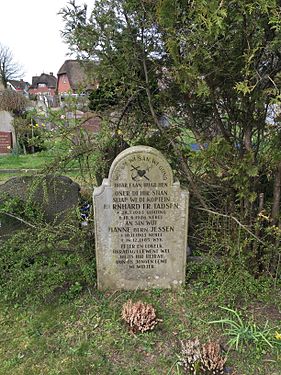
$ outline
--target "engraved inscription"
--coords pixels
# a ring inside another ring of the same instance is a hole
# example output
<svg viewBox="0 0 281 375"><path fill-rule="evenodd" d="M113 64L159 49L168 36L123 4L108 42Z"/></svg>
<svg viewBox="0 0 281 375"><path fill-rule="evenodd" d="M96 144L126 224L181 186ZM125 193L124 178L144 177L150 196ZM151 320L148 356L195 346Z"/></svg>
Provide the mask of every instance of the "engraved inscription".
<svg viewBox="0 0 281 375"><path fill-rule="evenodd" d="M154 268L161 264L166 264L169 260L168 256L170 249L165 247L165 233L175 233L175 225L169 225L169 218L172 212L176 215L179 208L179 203L171 201L167 184L161 182L147 183L139 183L137 187L131 185L126 187L117 183L113 183L113 202L112 206L113 214L118 216L118 226L110 226L108 229L110 233L120 233L120 238L119 242L120 248L113 249L116 263L122 267L137 268ZM141 169L141 177L145 177L146 169ZM150 188L153 184L153 190ZM131 177L134 179L135 175Z"/></svg>

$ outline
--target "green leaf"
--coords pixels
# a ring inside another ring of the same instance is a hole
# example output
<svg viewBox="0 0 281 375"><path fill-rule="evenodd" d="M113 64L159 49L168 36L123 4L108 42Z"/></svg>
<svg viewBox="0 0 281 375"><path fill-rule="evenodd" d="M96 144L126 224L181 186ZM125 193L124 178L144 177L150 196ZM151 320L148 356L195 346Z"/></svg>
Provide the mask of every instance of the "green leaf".
<svg viewBox="0 0 281 375"><path fill-rule="evenodd" d="M258 166L252 165L248 167L247 171L247 175L251 177L254 177L258 175L258 170L259 172Z"/></svg>

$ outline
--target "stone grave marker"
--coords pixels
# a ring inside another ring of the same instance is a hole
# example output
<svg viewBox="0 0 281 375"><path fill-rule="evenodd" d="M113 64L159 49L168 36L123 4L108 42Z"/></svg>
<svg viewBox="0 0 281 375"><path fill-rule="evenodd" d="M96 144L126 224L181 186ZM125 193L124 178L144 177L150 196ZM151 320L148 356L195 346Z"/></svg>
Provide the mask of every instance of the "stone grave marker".
<svg viewBox="0 0 281 375"><path fill-rule="evenodd" d="M51 223L55 221L60 222L64 220L67 215L68 217L78 204L80 195L80 186L75 182L66 176L60 176L48 175L43 178L38 176L25 176L13 177L0 186L0 208L6 197L17 198L24 202L31 200L34 207L37 207L42 210L45 221ZM15 218L0 213L0 242L7 239L16 232L16 231L27 227L24 223ZM75 215L70 216L75 218Z"/></svg>
<svg viewBox="0 0 281 375"><path fill-rule="evenodd" d="M4 154L9 153L11 152L12 144L12 132L4 132L0 131L0 154L2 153Z"/></svg>
<svg viewBox="0 0 281 375"><path fill-rule="evenodd" d="M104 179L102 185L95 189L93 194L95 218L96 251L98 286L99 290L112 289L134 290L136 289L177 287L185 283L185 274L187 239L188 211L188 192L181 190L179 182L174 182L171 167L161 153L156 149L145 146L137 146L128 148L116 157L111 166L108 179Z"/></svg>

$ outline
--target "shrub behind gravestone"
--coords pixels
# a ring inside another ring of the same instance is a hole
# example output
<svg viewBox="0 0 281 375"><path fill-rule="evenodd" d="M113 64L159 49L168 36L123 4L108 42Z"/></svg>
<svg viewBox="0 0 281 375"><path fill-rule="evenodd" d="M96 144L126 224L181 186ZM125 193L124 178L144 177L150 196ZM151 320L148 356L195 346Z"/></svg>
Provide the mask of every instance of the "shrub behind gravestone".
<svg viewBox="0 0 281 375"><path fill-rule="evenodd" d="M15 302L31 300L35 303L43 300L49 302L61 297L66 298L72 297L86 285L95 285L95 259L93 249L93 240L90 228L86 231L79 227L75 212L79 199L79 185L67 177L56 176L36 177L28 176L11 179L0 187L0 191L2 204L0 214L1 225L0 230L0 241L1 245L0 260L0 296L7 301Z"/></svg>
<svg viewBox="0 0 281 375"><path fill-rule="evenodd" d="M48 224L19 231L1 245L0 260L0 298L12 303L17 302L32 301L32 303L49 302L59 299L72 298L86 286L91 286L95 285L95 259L93 249L93 239L88 231L82 230L75 225L63 222L57 226L52 226Z"/></svg>

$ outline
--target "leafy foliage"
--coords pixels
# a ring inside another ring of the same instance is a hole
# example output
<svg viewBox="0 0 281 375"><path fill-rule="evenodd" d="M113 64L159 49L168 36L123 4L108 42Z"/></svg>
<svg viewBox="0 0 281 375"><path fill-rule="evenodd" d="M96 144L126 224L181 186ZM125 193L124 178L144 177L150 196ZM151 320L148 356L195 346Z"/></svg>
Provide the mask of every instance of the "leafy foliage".
<svg viewBox="0 0 281 375"><path fill-rule="evenodd" d="M63 223L60 227L55 228L48 225L41 225L33 229L21 231L8 240L3 243L1 247L0 266L2 270L0 280L0 291L3 298L9 303L34 301L32 303L49 302L62 298L73 298L81 289L87 285L93 285L95 281L94 275L95 263L93 253L91 248L92 240L80 229L70 224Z"/></svg>
<svg viewBox="0 0 281 375"><path fill-rule="evenodd" d="M11 198L7 196L1 196L1 206L0 210L1 220L6 217L14 219L15 233L2 237L1 244L0 267L2 271L0 278L0 296L8 303L23 302L28 303L33 300L33 303L50 302L55 300L74 297L87 285L95 285L95 259L93 251L93 237L92 230L84 231L79 227L78 220L74 220L75 216L71 211L63 220L56 224L49 224L45 222L43 211L29 199L23 201L18 198ZM15 222L21 223L19 227L15 226Z"/></svg>
<svg viewBox="0 0 281 375"><path fill-rule="evenodd" d="M28 112L14 118L13 123L15 129L17 140L17 145L20 151L23 151L24 154L37 152L46 149L45 140L49 137L46 133L44 124L40 126L35 121L32 117L32 113L28 113Z"/></svg>
<svg viewBox="0 0 281 375"><path fill-rule="evenodd" d="M124 141L129 145L142 144L151 144L165 153L182 183L188 185L193 195L194 206L204 208L204 214L191 208L191 213L196 219L191 221L190 235L195 239L200 231L212 222L216 213L224 217L226 224L223 231L211 225L210 232L215 229L220 231L204 238L205 248L211 248L218 254L234 254L223 245L232 242L235 237L240 255L247 258L245 265L256 274L267 272L276 276L279 271L274 267L280 254L280 247L270 228L280 223L280 192L281 170L279 146L281 128L278 107L280 100L279 86L281 69L280 45L281 39L279 16L280 7L276 1L260 0L256 2L204 0L192 2L165 0L147 1L122 0L118 1L96 1L94 9L89 13L86 7L80 7L72 0L61 12L65 25L63 36L72 49L81 57L97 61L97 79L100 85L99 89L91 94L91 107L98 111L106 126L115 134L117 143ZM187 132L193 136L201 151L196 153L191 151L185 137ZM269 217L268 222L260 221L260 212ZM190 247L199 247L194 239Z"/></svg>
<svg viewBox="0 0 281 375"><path fill-rule="evenodd" d="M232 314L233 318L226 318L214 321L208 322L211 324L215 323L222 324L223 327L228 326L225 329L225 334L231 337L228 342L230 348L234 346L236 350L240 350L248 344L252 344L259 348L266 346L273 348L273 345L275 342L272 328L268 328L268 322L266 322L263 328L258 327L255 322L244 322L238 312L234 310L224 307L221 308Z"/></svg>

